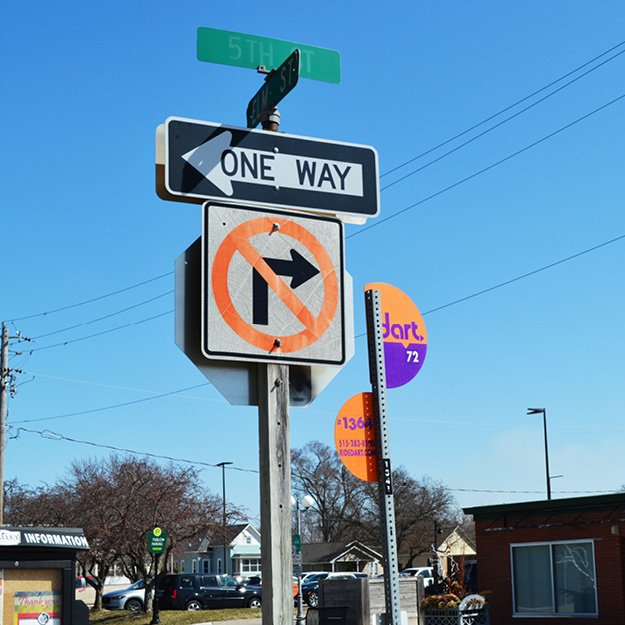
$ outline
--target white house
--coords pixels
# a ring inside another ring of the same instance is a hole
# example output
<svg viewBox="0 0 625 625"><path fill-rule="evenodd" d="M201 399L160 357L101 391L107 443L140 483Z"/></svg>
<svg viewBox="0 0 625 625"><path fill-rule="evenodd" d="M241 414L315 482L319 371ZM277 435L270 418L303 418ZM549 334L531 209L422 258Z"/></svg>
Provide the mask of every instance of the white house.
<svg viewBox="0 0 625 625"><path fill-rule="evenodd" d="M225 542L222 532L216 531L211 536L199 537L178 546L177 552L173 558L173 571L178 572L207 573L227 573L235 575L249 575L260 571L260 532L250 524L238 524L226 527L227 533ZM226 567L224 567L224 541L226 545Z"/></svg>

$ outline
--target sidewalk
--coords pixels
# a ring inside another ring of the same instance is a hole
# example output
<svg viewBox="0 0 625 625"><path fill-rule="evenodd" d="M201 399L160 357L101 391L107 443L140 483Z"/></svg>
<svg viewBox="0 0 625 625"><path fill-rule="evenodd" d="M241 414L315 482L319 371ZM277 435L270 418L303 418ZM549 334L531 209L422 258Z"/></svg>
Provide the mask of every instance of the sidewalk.
<svg viewBox="0 0 625 625"><path fill-rule="evenodd" d="M200 623L194 625L262 625L262 618L258 617L259 618L241 619L230 620L220 621L211 621Z"/></svg>

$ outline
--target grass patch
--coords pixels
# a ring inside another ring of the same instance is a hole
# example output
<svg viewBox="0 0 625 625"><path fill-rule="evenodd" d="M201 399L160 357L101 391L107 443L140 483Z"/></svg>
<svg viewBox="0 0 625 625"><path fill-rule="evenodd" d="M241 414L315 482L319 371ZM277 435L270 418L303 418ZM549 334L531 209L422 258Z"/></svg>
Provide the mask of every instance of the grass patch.
<svg viewBox="0 0 625 625"><path fill-rule="evenodd" d="M160 611L160 619L164 625L192 625L199 623L226 621L237 619L244 619L261 618L261 609L240 608L242 609L228 609L193 611L175 610ZM123 610L102 610L98 612L90 611L90 625L149 625L152 619L152 613L133 613Z"/></svg>

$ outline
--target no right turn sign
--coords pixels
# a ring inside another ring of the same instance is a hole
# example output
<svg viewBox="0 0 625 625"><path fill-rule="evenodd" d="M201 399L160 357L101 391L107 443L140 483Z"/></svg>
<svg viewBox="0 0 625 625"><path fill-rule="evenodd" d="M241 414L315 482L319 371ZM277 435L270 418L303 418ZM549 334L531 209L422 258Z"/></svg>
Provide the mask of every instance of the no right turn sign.
<svg viewBox="0 0 625 625"><path fill-rule="evenodd" d="M234 360L283 361L295 364L324 364L343 365L345 360L343 226L339 220L326 217L260 209L207 203L204 210L203 241L203 279L202 350L207 358Z"/></svg>

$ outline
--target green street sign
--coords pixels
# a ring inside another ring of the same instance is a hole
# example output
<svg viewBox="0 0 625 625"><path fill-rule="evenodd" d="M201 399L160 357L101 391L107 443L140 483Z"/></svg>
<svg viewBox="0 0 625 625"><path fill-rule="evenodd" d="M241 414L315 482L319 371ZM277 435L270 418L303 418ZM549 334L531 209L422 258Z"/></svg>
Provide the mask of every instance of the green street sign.
<svg viewBox="0 0 625 625"><path fill-rule="evenodd" d="M157 554L162 554L165 550L168 535L166 531L160 529L157 526L154 530L147 533L148 546L150 553Z"/></svg>
<svg viewBox="0 0 625 625"><path fill-rule="evenodd" d="M255 128L261 120L261 113L266 110L274 107L294 88L298 81L300 68L300 52L297 48L277 70L266 77L265 83L252 99L249 103L247 110L247 128Z"/></svg>
<svg viewBox="0 0 625 625"><path fill-rule="evenodd" d="M293 545L295 548L295 553L301 553L301 535L299 534L294 534L293 537Z"/></svg>
<svg viewBox="0 0 625 625"><path fill-rule="evenodd" d="M296 49L301 50L301 62L300 77L340 84L340 55L338 51L270 38L210 28L199 27L197 37L197 58L201 61L255 69L262 66L269 70L275 69Z"/></svg>

